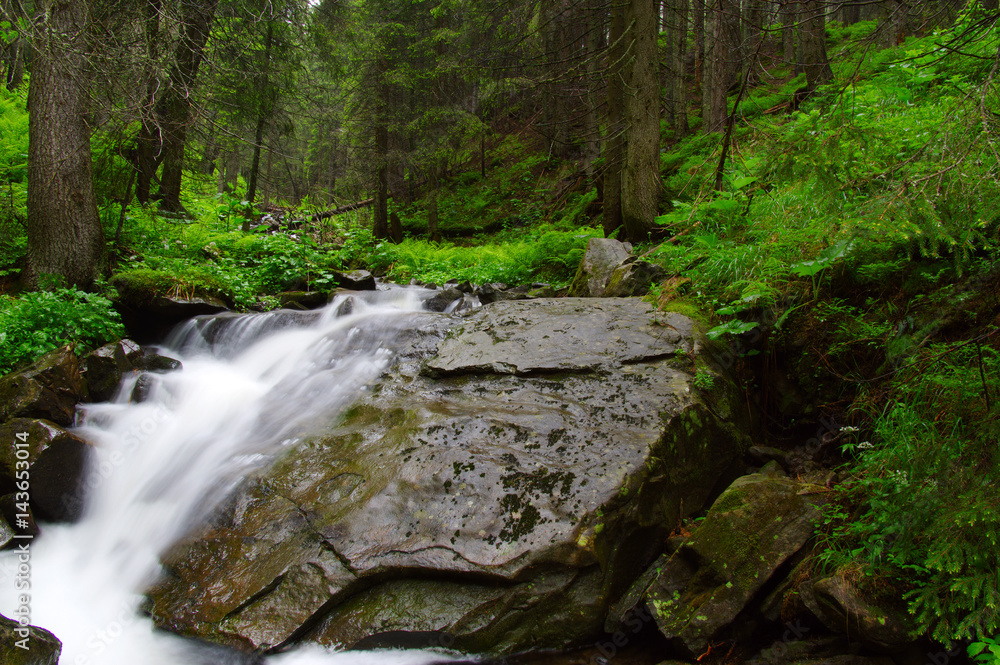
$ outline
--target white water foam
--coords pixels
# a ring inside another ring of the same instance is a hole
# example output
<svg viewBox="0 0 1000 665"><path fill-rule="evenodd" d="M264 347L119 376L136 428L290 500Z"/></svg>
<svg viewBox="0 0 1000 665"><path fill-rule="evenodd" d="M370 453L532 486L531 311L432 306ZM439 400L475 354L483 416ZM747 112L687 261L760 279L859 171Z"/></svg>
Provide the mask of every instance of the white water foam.
<svg viewBox="0 0 1000 665"><path fill-rule="evenodd" d="M139 404L129 400L137 378L125 382L115 402L86 406L77 432L96 445L83 520L73 525L47 525L30 547L30 622L53 632L64 644L60 665L175 665L249 663L243 655L185 640L157 629L141 614L142 592L158 576L160 555L197 523L248 473L311 430L329 421L380 373L392 357L395 333L420 305L422 292L402 289L353 300L353 312L343 316L343 297L317 313L277 313L232 317L221 323L210 318L196 319L177 330L162 353L183 361L183 370L153 376L147 399ZM328 652L314 645L265 659L275 665L417 665L454 660L457 656L427 651ZM16 553L0 554L0 614L13 616L21 592L15 591Z"/></svg>

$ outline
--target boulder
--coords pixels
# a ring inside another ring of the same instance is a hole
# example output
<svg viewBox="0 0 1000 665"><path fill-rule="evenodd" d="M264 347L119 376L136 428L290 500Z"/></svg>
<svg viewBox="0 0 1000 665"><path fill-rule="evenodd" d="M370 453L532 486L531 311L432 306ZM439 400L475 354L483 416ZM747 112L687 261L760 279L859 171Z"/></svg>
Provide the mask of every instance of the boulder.
<svg viewBox="0 0 1000 665"><path fill-rule="evenodd" d="M693 359L704 351L687 317L656 313L639 299L544 299L502 302L461 315L414 314L409 347L370 389L362 393L338 423L291 446L282 458L243 485L213 517L164 555L164 576L149 592L149 610L157 625L190 636L253 651L277 649L292 640L306 640L336 647L438 644L472 652L504 653L577 645L600 637L609 607L653 558L679 518L702 509L718 482L728 482L741 459L744 440L733 423L741 412L737 390L721 375L711 393L693 389Z"/></svg>
<svg viewBox="0 0 1000 665"><path fill-rule="evenodd" d="M810 540L819 518L818 500L825 492L824 488L798 482L778 474L753 474L737 479L713 504L701 525L672 555L662 557L653 566L655 573L642 595L661 633L683 652L692 656L700 655L733 621L779 569Z"/></svg>
<svg viewBox="0 0 1000 665"><path fill-rule="evenodd" d="M631 245L613 239L591 238L588 242L587 248L574 279L570 287L568 295L572 297L604 297L608 282L616 268L630 257Z"/></svg>
<svg viewBox="0 0 1000 665"><path fill-rule="evenodd" d="M44 418L61 425L73 424L76 404L86 397L86 387L77 358L71 347L63 347L41 357L26 369L0 378L0 422L19 417Z"/></svg>
<svg viewBox="0 0 1000 665"><path fill-rule="evenodd" d="M365 270L357 270L346 272L338 272L334 273L337 285L341 288L358 291L369 291L376 290L377 286L374 276L369 272Z"/></svg>
<svg viewBox="0 0 1000 665"><path fill-rule="evenodd" d="M4 665L57 665L63 644L53 634L46 630L35 626L22 626L16 621L0 615L0 659Z"/></svg>
<svg viewBox="0 0 1000 665"><path fill-rule="evenodd" d="M136 368L143 371L159 373L163 373L180 370L183 364L178 360L151 351L147 351L139 358L134 363Z"/></svg>
<svg viewBox="0 0 1000 665"><path fill-rule="evenodd" d="M82 509L82 497L87 461L92 449L86 442L49 421L19 418L0 424L0 493L13 492L20 489L15 482L18 461L28 462L30 503L40 517L53 521L72 521L79 517Z"/></svg>
<svg viewBox="0 0 1000 665"><path fill-rule="evenodd" d="M446 287L451 287L455 288L463 293L471 294L475 291L475 287L467 280L461 282L457 279L450 279L443 285Z"/></svg>
<svg viewBox="0 0 1000 665"><path fill-rule="evenodd" d="M16 532L7 519L7 518L0 515L0 549L3 549L9 546L12 546L15 541L14 537Z"/></svg>
<svg viewBox="0 0 1000 665"><path fill-rule="evenodd" d="M866 647L884 653L897 653L909 645L919 636L902 603L865 597L850 580L839 574L813 582L810 591L820 611L818 616L828 628L836 632L848 635Z"/></svg>
<svg viewBox="0 0 1000 665"><path fill-rule="evenodd" d="M867 657L850 653L850 646L843 638L829 637L808 637L810 628L794 621L785 631L785 638L772 644L747 661L747 665L894 665L894 660L889 658ZM805 639L795 639L796 635Z"/></svg>
<svg viewBox="0 0 1000 665"><path fill-rule="evenodd" d="M635 257L629 257L612 271L602 295L609 297L643 296L649 292L650 285L654 282L662 281L666 275L664 269L657 265L635 259Z"/></svg>
<svg viewBox="0 0 1000 665"><path fill-rule="evenodd" d="M489 304L501 300L512 299L505 296L508 285L501 283L487 283L480 286L475 290L475 294L478 298L481 304Z"/></svg>
<svg viewBox="0 0 1000 665"><path fill-rule="evenodd" d="M290 291L277 294L281 308L293 308L307 310L323 307L327 303L328 293L321 291Z"/></svg>
<svg viewBox="0 0 1000 665"><path fill-rule="evenodd" d="M446 287L424 302L424 308L430 311L437 312L444 312L451 304L457 300L464 299L465 295L463 292L453 287Z"/></svg>
<svg viewBox="0 0 1000 665"><path fill-rule="evenodd" d="M132 361L142 356L141 351L136 343L129 340L120 340L95 349L85 357L83 363L84 367L83 374L87 385L89 400L96 402L103 402L111 400L115 395L121 383L123 376L133 369Z"/></svg>
<svg viewBox="0 0 1000 665"><path fill-rule="evenodd" d="M116 300L115 305L130 336L144 343L154 343L162 340L171 329L183 322L198 316L217 314L229 310L229 304L221 298L210 295L186 297L167 295L144 296L126 291Z"/></svg>

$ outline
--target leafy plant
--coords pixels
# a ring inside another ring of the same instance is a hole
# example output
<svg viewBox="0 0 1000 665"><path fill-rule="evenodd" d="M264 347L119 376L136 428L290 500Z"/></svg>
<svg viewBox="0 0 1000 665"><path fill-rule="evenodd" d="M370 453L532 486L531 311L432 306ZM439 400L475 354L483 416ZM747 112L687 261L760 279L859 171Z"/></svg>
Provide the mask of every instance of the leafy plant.
<svg viewBox="0 0 1000 665"><path fill-rule="evenodd" d="M977 662L987 665L996 665L1000 664L1000 645L995 638L984 637L977 641L973 642L967 646L967 650L968 656Z"/></svg>
<svg viewBox="0 0 1000 665"><path fill-rule="evenodd" d="M81 353L123 336L125 332L119 316L108 299L98 294L86 293L74 288L60 288L50 291L27 292L18 298L0 295L0 373L7 373L43 354L67 344L77 344L77 352Z"/></svg>
<svg viewBox="0 0 1000 665"><path fill-rule="evenodd" d="M841 487L841 496L827 508L827 526L820 531L824 547L820 559L830 566L863 564L870 577L904 581L904 597L920 630L943 642L994 635L1000 628L1000 587L995 572L1000 565L1000 516L994 508L1000 498L1000 466L994 440L1000 431L1000 411L989 405L988 393L997 394L997 373L1000 368L1000 353L984 349L982 374L968 346L957 350L929 349L921 368L899 385L893 399L876 415L869 435L862 441L850 440L844 448L854 459L851 479Z"/></svg>

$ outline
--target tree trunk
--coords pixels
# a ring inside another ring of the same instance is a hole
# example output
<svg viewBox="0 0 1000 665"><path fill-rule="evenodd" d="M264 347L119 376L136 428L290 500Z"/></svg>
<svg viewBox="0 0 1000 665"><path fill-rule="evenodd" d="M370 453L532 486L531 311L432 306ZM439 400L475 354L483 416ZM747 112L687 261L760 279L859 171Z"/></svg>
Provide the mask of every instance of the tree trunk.
<svg viewBox="0 0 1000 665"><path fill-rule="evenodd" d="M713 0L706 14L706 73L703 88L703 132L708 133L722 131L727 117L727 93L741 64L738 50L739 14L737 7L732 0Z"/></svg>
<svg viewBox="0 0 1000 665"><path fill-rule="evenodd" d="M23 279L30 287L37 288L45 275L59 275L69 283L85 287L92 283L102 267L105 250L105 238L94 197L89 128L86 123L87 44L85 34L90 11L86 0L43 0L40 4L45 21L37 27L34 55L28 93L29 135L27 261Z"/></svg>
<svg viewBox="0 0 1000 665"><path fill-rule="evenodd" d="M263 61L265 70L262 74L263 89L259 91L261 96L258 100L258 115L255 130L252 161L247 190L246 199L251 206L255 201L257 191L259 166L265 128L269 119L273 113L273 105L267 95L267 91L270 87L270 67L274 25L272 21L268 21L265 34ZM249 217L244 226L244 231L249 231Z"/></svg>
<svg viewBox="0 0 1000 665"><path fill-rule="evenodd" d="M595 184L595 173L594 164L599 159L601 146L600 138L599 117L601 77L598 71L598 55L602 49L601 38L604 33L603 18L598 5L599 0L588 0L586 8L585 68L586 106L584 121L584 146L583 159L588 188Z"/></svg>
<svg viewBox="0 0 1000 665"><path fill-rule="evenodd" d="M703 85L704 77L705 41L706 9L706 0L691 0L693 11L694 43L695 67L695 80L696 84L699 88Z"/></svg>
<svg viewBox="0 0 1000 665"><path fill-rule="evenodd" d="M622 170L624 151L624 123L625 89L623 63L626 55L625 42L625 8L620 1L612 7L609 39L607 97L607 150L603 189L603 233L608 237L622 226L621 192Z"/></svg>
<svg viewBox="0 0 1000 665"><path fill-rule="evenodd" d="M688 0L664 0L664 31L668 45L665 70L666 74L664 87L666 96L665 104L667 125L674 131L674 139L680 139L688 133L686 80L685 71L685 59L687 47L687 15Z"/></svg>
<svg viewBox="0 0 1000 665"><path fill-rule="evenodd" d="M181 210L180 196L184 151L188 127L193 119L191 98L206 43L208 39L218 0L191 0L181 4L184 12L180 40L175 53L175 61L171 69L166 89L157 106L157 111L162 137L163 168L158 196L162 209L174 211Z"/></svg>
<svg viewBox="0 0 1000 665"><path fill-rule="evenodd" d="M803 59L807 82L807 86L810 91L834 78L829 62L826 49L825 16L825 6L818 0L803 0L801 4L804 14L802 27Z"/></svg>
<svg viewBox="0 0 1000 665"><path fill-rule="evenodd" d="M387 162L388 156L388 130L381 120L375 129L376 159L376 179L374 197L373 222L373 233L376 239L389 239L388 212L388 166Z"/></svg>
<svg viewBox="0 0 1000 665"><path fill-rule="evenodd" d="M4 78L6 88L10 91L15 91L22 84L24 76L24 53L25 45L23 41L20 37L15 37L12 41L7 44L0 47L5 68Z"/></svg>
<svg viewBox="0 0 1000 665"><path fill-rule="evenodd" d="M782 48L783 58L786 63L792 65L796 62L796 50L797 14L795 10L797 3L791 0L782 0L779 7L779 14L782 27L781 33L782 39Z"/></svg>
<svg viewBox="0 0 1000 665"><path fill-rule="evenodd" d="M626 42L629 47L626 62L627 74L625 78L628 90L625 102L625 121L627 129L624 165L621 183L622 222L627 239L634 242L648 240L648 233L652 229L657 211L661 186L659 172L659 110L657 67L658 57L657 46L658 24L657 4L646 0L630 0L626 9Z"/></svg>
<svg viewBox="0 0 1000 665"><path fill-rule="evenodd" d="M678 49L676 19L673 5L679 0L661 0L658 4L658 9L661 21L660 31L665 35L663 40L665 47L661 55L664 64L660 72L660 86L664 92L662 114L666 126L671 128L674 126L676 109L675 96L677 75L674 66L675 54Z"/></svg>
<svg viewBox="0 0 1000 665"><path fill-rule="evenodd" d="M743 33L741 44L742 61L751 66L750 72L749 85L756 86L764 74L760 61L760 54L765 33L763 0L750 0L746 4L746 8L744 12Z"/></svg>
<svg viewBox="0 0 1000 665"><path fill-rule="evenodd" d="M145 86L144 102L140 110L140 128L136 139L135 168L137 176L136 185L136 198L142 204L149 203L151 192L151 185L160 162L159 155L160 137L155 116L155 106L154 99L160 86L155 65L159 57L160 48L159 37L159 22L161 10L161 0L149 0L143 4L144 16L144 34L146 50L146 59L143 75Z"/></svg>
<svg viewBox="0 0 1000 665"><path fill-rule="evenodd" d="M861 19L860 4L856 2L846 2L843 6L843 22L847 25L852 25L858 23Z"/></svg>

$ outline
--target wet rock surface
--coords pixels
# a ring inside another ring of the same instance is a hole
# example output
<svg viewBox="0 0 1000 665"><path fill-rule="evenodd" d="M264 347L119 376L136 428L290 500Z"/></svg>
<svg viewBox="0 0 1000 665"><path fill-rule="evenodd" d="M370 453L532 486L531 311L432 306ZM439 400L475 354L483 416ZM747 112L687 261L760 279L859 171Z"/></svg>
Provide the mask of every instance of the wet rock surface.
<svg viewBox="0 0 1000 665"><path fill-rule="evenodd" d="M683 653L693 657L704 653L710 643L742 613L748 604L792 556L801 550L811 537L820 515L817 505L825 494L825 488L784 477L780 472L751 474L737 479L712 506L703 522L689 538L685 538L676 551L657 560L638 587L661 633Z"/></svg>
<svg viewBox="0 0 1000 665"><path fill-rule="evenodd" d="M18 461L27 462L30 480L30 502L39 516L52 521L72 521L79 517L82 507L83 484L86 467L91 451L90 444L47 420L19 418L0 424L0 495L18 490L15 481Z"/></svg>
<svg viewBox="0 0 1000 665"><path fill-rule="evenodd" d="M303 440L269 468L242 485L210 523L198 529L164 556L166 575L149 593L151 615L160 627L248 650L269 650L300 639L339 647L433 644L471 651L502 653L576 645L600 635L609 606L630 587L680 517L698 511L739 464L744 444L736 426L740 408L729 383L720 376L711 394L693 388L694 360L702 350L686 317L658 314L638 299L504 301L463 315L416 314L407 349L336 425Z"/></svg>
<svg viewBox="0 0 1000 665"><path fill-rule="evenodd" d="M0 615L0 654L4 665L57 665L62 648L62 644L51 632L35 626L22 627L14 620Z"/></svg>
<svg viewBox="0 0 1000 665"><path fill-rule="evenodd" d="M64 347L44 355L27 368L0 378L0 422L16 417L43 418L64 426L72 424L77 403L86 397L86 388L76 355L70 347Z"/></svg>
<svg viewBox="0 0 1000 665"><path fill-rule="evenodd" d="M569 289L569 295L575 297L601 297L606 295L606 290L609 281L616 268L630 257L631 245L613 239L591 238L588 242L587 248L576 275Z"/></svg>

